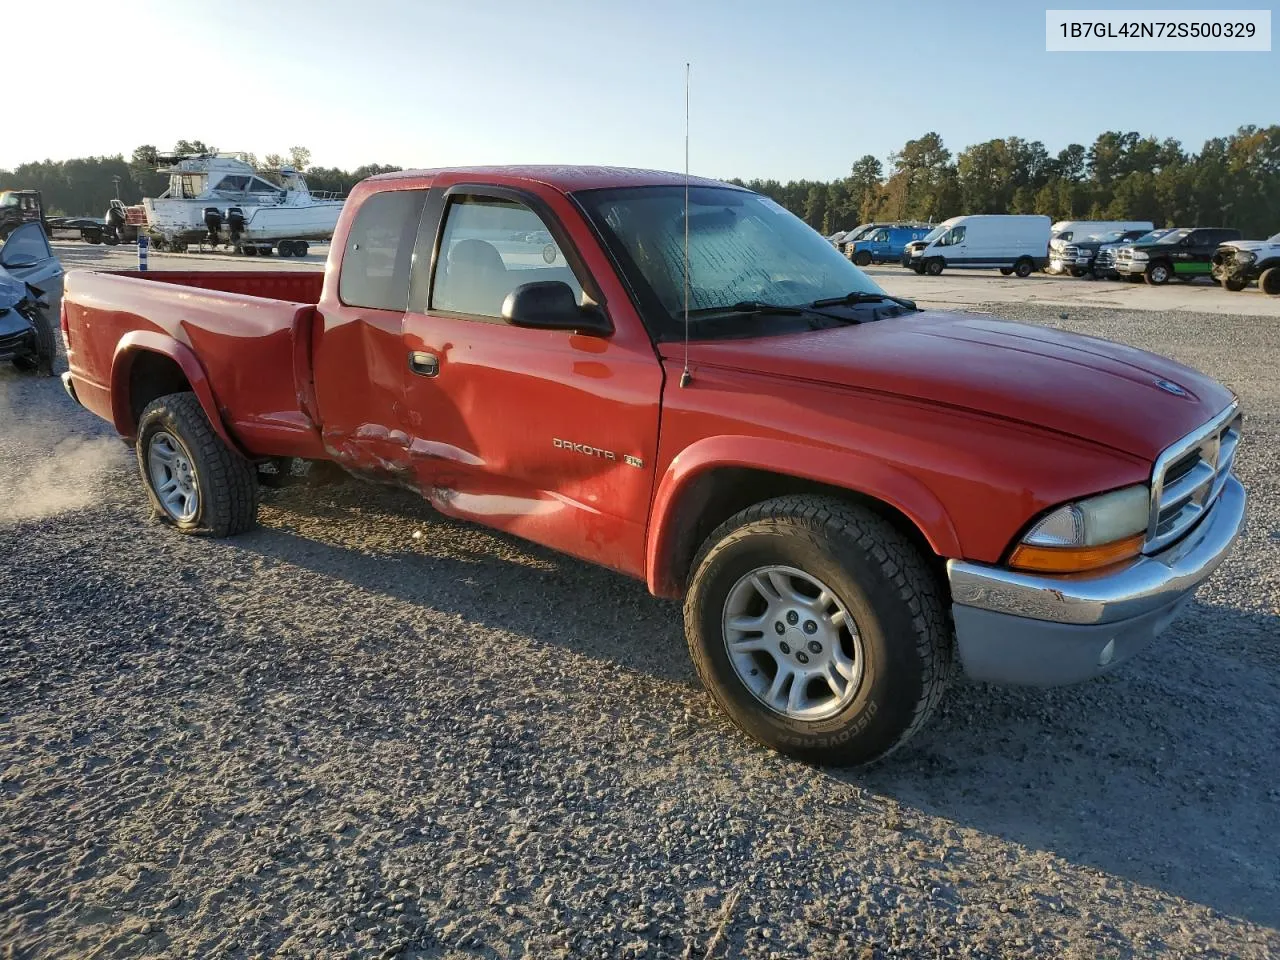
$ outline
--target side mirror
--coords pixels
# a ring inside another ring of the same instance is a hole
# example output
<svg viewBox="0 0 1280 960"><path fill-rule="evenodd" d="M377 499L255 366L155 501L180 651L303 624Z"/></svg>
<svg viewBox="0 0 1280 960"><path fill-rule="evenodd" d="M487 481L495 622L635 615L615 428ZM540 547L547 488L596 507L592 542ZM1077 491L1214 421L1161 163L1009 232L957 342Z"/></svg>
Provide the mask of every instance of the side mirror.
<svg viewBox="0 0 1280 960"><path fill-rule="evenodd" d="M33 255L16 253L7 256L2 252L0 252L0 265L9 268L25 268L34 266L41 261Z"/></svg>
<svg viewBox="0 0 1280 960"><path fill-rule="evenodd" d="M579 306L573 289L562 281L535 281L522 284L506 296L502 308L502 319L514 326L552 330L565 330L602 335L612 333L612 326L598 306Z"/></svg>

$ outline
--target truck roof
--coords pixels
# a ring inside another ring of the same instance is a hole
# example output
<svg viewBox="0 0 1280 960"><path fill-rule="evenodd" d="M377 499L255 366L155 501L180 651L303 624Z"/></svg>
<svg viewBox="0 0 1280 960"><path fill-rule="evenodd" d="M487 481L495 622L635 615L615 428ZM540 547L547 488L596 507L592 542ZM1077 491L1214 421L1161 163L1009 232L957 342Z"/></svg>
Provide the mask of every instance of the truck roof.
<svg viewBox="0 0 1280 960"><path fill-rule="evenodd" d="M500 179L506 182L524 181L540 183L566 193L582 190L617 187L684 185L685 174L666 171L621 167L577 165L534 165L456 166L454 167L397 171L370 177L370 181L382 181L419 178L426 179L448 174L451 179L464 179L473 176L480 180ZM694 186L736 187L713 179L689 176L689 184Z"/></svg>

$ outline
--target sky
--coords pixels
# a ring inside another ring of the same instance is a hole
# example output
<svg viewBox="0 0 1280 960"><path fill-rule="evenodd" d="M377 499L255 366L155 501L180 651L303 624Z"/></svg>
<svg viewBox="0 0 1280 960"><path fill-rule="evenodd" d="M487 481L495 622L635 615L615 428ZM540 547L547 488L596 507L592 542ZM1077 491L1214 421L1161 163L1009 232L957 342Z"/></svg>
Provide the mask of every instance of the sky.
<svg viewBox="0 0 1280 960"><path fill-rule="evenodd" d="M1178 138L1189 150L1245 124L1280 123L1280 53L1046 53L1044 7L1008 2L813 0L684 0L509 2L505 0L308 0L294 4L172 0L7 0L4 34L37 37L38 42L5 46L9 94L16 78L37 78L45 86L32 132L19 135L12 126L26 99L6 97L7 134L0 136L0 169L31 160L123 153L144 142L169 150L178 138L200 139L223 150L282 153L295 144L310 148L313 164L349 168L373 162L422 167L485 163L582 163L682 169L684 161L684 63L692 63L690 162L695 175L834 180L866 153L885 160L908 139L935 129L955 153L968 144L1010 135L1044 142L1051 153L1110 128ZM1129 1L1123 8L1242 8L1251 5ZM1052 0L1053 8L1107 6Z"/></svg>

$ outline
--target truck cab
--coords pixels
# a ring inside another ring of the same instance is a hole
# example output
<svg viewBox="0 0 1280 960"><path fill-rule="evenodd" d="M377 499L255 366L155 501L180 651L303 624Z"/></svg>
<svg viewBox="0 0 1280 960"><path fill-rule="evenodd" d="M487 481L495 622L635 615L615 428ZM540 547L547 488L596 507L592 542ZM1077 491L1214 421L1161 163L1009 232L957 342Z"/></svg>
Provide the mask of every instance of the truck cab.
<svg viewBox="0 0 1280 960"><path fill-rule="evenodd" d="M1114 268L1119 275L1133 282L1144 281L1152 285L1163 285L1175 279L1185 282L1201 277L1211 277L1214 257L1221 244L1242 239L1239 229L1211 227L1184 227L1173 229L1152 241L1146 241L1120 247L1116 252Z"/></svg>
<svg viewBox="0 0 1280 960"><path fill-rule="evenodd" d="M41 192L36 190L0 190L0 242L23 223L34 222L39 223L48 233Z"/></svg>

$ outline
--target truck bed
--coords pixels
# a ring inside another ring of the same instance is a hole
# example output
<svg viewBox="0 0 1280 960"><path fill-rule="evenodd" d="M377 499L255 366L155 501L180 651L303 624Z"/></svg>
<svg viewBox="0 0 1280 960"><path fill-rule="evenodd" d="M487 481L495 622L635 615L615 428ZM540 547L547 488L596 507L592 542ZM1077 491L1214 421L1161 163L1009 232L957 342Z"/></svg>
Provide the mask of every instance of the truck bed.
<svg viewBox="0 0 1280 960"><path fill-rule="evenodd" d="M324 280L322 271L171 271L110 273L73 270L66 279L64 327L72 382L78 399L88 408L114 422L121 433L130 437L140 409L124 409L137 377L164 375L134 366L138 358L157 352L179 364L197 393L207 388L230 439L249 457L281 456L324 457L324 451L316 425L310 362L311 329ZM157 359L147 357L143 364L157 365Z"/></svg>

